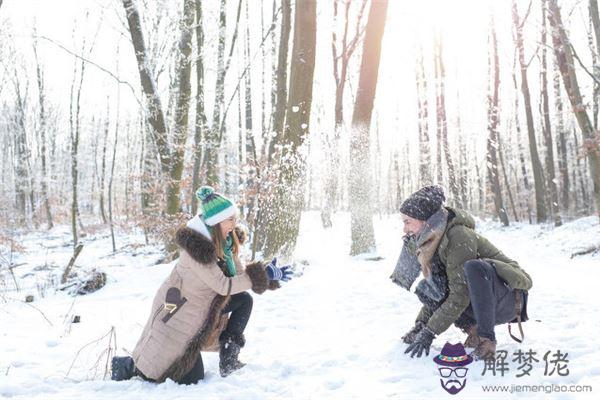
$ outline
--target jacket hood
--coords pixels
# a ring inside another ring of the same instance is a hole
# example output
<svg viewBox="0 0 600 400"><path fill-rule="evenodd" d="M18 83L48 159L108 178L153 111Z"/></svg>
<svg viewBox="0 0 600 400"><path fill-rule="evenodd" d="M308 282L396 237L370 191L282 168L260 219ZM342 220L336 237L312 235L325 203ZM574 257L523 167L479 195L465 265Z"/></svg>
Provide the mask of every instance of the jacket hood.
<svg viewBox="0 0 600 400"><path fill-rule="evenodd" d="M202 264L210 264L217 261L216 249L214 244L211 239L208 238L204 235L186 226L181 226L176 233L176 243L189 254L193 259Z"/></svg>
<svg viewBox="0 0 600 400"><path fill-rule="evenodd" d="M471 229L475 229L475 221L473 217L469 213L464 210L450 207L446 207L449 213L448 229L456 225L462 225L467 227Z"/></svg>

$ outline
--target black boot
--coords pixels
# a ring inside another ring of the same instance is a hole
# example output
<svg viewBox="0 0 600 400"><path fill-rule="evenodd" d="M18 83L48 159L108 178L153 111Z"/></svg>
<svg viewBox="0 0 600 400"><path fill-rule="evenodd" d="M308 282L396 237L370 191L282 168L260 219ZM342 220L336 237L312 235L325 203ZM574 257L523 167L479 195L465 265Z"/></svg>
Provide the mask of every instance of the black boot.
<svg viewBox="0 0 600 400"><path fill-rule="evenodd" d="M220 360L219 364L220 370L220 374L222 377L226 377L236 370L241 368L246 365L238 360L240 349L244 346L245 342L243 335L235 335L224 331L219 338L220 342L220 353L219 351Z"/></svg>
<svg viewBox="0 0 600 400"><path fill-rule="evenodd" d="M128 356L123 357L113 357L111 362L112 370L111 379L117 381L128 380L132 378L135 374L135 368L133 359Z"/></svg>

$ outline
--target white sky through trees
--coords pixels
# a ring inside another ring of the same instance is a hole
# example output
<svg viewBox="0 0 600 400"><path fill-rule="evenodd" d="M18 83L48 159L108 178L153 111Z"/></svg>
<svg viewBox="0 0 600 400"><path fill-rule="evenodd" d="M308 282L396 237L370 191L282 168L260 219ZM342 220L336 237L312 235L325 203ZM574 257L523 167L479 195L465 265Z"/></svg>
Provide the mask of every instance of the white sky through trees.
<svg viewBox="0 0 600 400"><path fill-rule="evenodd" d="M477 142L479 159L483 160L487 131L486 96L488 84L488 38L490 14L494 16L498 39L500 62L500 137L504 137L512 130L514 91L511 77L514 49L510 1L474 0L426 0L416 1L390 0L373 121L378 126L382 149L391 150L383 153L382 158L387 161L393 148L401 153L406 141L417 146L417 112L415 76L415 61L418 47L423 46L425 71L428 80L430 135L435 141L435 89L432 64L434 35L438 32L442 40L446 79L445 90L450 141L456 140L456 119L460 116L463 137ZM51 39L76 53L80 53L82 40L90 42L97 33L94 49L89 58L103 67L117 74L117 47L119 47L119 76L133 86L140 98L138 73L121 2L117 0L6 0L0 10L1 31L11 36L16 62L25 67L31 92L36 90L32 43L33 26L37 26L37 34ZM314 90L319 94L314 100L310 140L316 140L320 133L333 131L334 82L331 55L332 6L330 1L320 1L318 9L317 44ZM69 90L73 75L73 57L55 44L39 39L40 58L45 70L49 102L61 105L63 117L68 116ZM95 67L88 65L82 93L82 126L101 110L105 110L109 96L113 115L116 92L116 81ZM205 54L205 105L208 118L212 113L212 108L216 62L216 41L218 18L218 1L204 1ZM587 2L569 1L560 1L563 11L563 16L581 60L591 69L591 58L585 31L588 27ZM144 23L148 21L158 4L168 8L170 32L153 33L153 37L170 34L177 38L179 26L176 17L183 4L179 1L145 2L137 0L137 4ZM526 58L531 58L540 40L540 6L535 1L524 29ZM252 69L255 135L260 143L261 57L257 54ZM261 41L259 0L252 0L250 14L251 53L256 56ZM351 61L345 111L346 122L350 120L360 56L360 45ZM135 120L139 114L139 107L127 85L121 85L121 119ZM225 100L229 101L240 70L244 67L238 57L244 42L239 37L232 67L227 77ZM172 56L164 53L165 70L158 79L164 104L167 103L169 82L172 76ZM539 60L534 57L528 71L533 103L537 109L539 93ZM585 100L589 102L591 97L591 80L579 67L579 78ZM228 5L228 47L233 31L237 1L229 0ZM266 30L271 18L271 0L265 0L263 14ZM234 130L237 126L237 111L229 110L228 123ZM529 1L518 0L520 17L525 15ZM270 62L269 58L266 83L267 99L270 95ZM312 161L318 160L320 156L318 151L311 153ZM10 96L11 91L4 90L0 96ZM553 61L553 53L549 50L548 59ZM414 148L411 153L416 160L417 152ZM279 20L276 31L279 35Z"/></svg>

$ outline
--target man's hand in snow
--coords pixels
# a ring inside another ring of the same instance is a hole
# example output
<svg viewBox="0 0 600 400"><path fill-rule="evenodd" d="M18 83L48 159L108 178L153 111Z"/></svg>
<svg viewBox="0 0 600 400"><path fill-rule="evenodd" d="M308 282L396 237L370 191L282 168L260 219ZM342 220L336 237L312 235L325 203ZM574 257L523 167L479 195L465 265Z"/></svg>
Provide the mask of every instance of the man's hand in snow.
<svg viewBox="0 0 600 400"><path fill-rule="evenodd" d="M405 351L405 354L410 353L411 358L415 356L421 357L424 351L426 355L429 355L430 347L435 336L436 335L425 326L417 334L413 343L409 345Z"/></svg>

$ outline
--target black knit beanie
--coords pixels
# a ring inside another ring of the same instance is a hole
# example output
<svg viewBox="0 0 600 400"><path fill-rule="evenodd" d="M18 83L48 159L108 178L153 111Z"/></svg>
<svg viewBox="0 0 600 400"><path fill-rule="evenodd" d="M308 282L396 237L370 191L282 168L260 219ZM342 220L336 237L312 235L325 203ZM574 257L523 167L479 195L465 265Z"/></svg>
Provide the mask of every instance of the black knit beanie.
<svg viewBox="0 0 600 400"><path fill-rule="evenodd" d="M401 213L416 219L425 221L439 210L445 200L444 192L442 187L438 185L430 185L422 188L409 196L402 204L400 208Z"/></svg>

